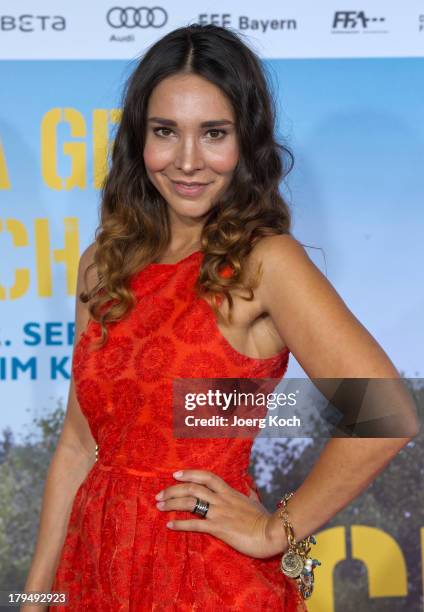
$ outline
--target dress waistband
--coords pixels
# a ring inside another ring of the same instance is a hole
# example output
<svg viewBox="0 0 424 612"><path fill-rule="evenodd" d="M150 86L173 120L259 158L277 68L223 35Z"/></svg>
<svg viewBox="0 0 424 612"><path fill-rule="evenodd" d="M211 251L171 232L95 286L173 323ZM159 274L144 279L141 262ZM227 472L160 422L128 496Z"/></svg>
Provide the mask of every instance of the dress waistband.
<svg viewBox="0 0 424 612"><path fill-rule="evenodd" d="M115 464L104 464L101 460L97 459L93 466L93 468L111 472L118 475L123 472L138 477L143 477L161 479L167 479L176 481L173 476L173 472L177 471L179 468L170 469L158 467L152 470L143 470ZM237 482L245 480L252 482L252 476L246 471L240 471L228 473L220 473L211 468L211 470L222 478L231 482Z"/></svg>

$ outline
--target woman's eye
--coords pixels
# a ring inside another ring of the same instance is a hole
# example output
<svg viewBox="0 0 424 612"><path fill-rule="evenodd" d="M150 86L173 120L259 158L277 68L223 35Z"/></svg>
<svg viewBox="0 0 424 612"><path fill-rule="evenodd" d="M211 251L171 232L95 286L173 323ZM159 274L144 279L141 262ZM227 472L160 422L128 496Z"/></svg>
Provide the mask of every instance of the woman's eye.
<svg viewBox="0 0 424 612"><path fill-rule="evenodd" d="M210 129L205 133L210 135L209 139L215 140L219 140L225 136L227 132L225 130L217 129ZM163 127L157 127L153 128L153 132L157 135L161 137L165 137L169 136L172 132L171 128Z"/></svg>
<svg viewBox="0 0 424 612"><path fill-rule="evenodd" d="M224 130L216 129L212 129L207 132L207 133L211 134L216 134L221 135L221 133L223 138L227 132ZM211 138L217 140L221 138L218 138L214 136L215 137Z"/></svg>
<svg viewBox="0 0 424 612"><path fill-rule="evenodd" d="M162 131L168 132L172 132L173 131L168 128L164 127L159 127L157 128L153 128L153 132L156 134L160 136L167 136L168 134L163 135L158 133Z"/></svg>

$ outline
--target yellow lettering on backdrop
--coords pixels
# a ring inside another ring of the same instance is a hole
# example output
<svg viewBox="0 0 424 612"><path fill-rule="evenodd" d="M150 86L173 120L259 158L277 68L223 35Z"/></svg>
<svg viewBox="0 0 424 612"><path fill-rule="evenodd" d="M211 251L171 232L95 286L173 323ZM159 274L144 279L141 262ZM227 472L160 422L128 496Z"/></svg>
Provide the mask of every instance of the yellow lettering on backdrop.
<svg viewBox="0 0 424 612"><path fill-rule="evenodd" d="M13 285L10 289L10 299L16 299L22 297L28 290L30 283L30 271L26 268L19 268L15 270L15 280ZM11 234L13 246L18 247L28 246L28 235L25 227L23 223L15 219L6 219L6 231ZM0 300L5 300L7 296L6 288L2 285L0 285ZM3 231L3 225L0 218L0 232Z"/></svg>
<svg viewBox="0 0 424 612"><path fill-rule="evenodd" d="M7 165L3 147L0 141L0 190L6 190L11 188L11 185L8 173Z"/></svg>
<svg viewBox="0 0 424 612"><path fill-rule="evenodd" d="M352 558L364 563L368 573L368 598L387 597L405 597L408 593L406 563L402 552L395 539L380 529L361 525L351 526L351 536ZM308 612L335 612L333 571L337 563L346 559L346 550L345 541L346 529L342 527L336 527L317 533L317 545L313 547L313 556L321 560L323 564L315 569L315 589L312 596L307 603ZM424 546L424 528L421 533L422 542Z"/></svg>
<svg viewBox="0 0 424 612"><path fill-rule="evenodd" d="M122 113L121 109L112 109L110 110L98 109L93 111L93 184L95 189L101 189L108 170L108 158L113 146L114 140L109 140L109 123L116 124L120 121Z"/></svg>
<svg viewBox="0 0 424 612"><path fill-rule="evenodd" d="M49 220L41 218L35 220L36 267L37 271L38 287L38 294L42 297L48 297L52 295L52 270L51 251L49 229ZM64 249L53 249L53 257L55 262L65 264L67 285L67 293L72 296L75 292L79 255L78 218L65 218Z"/></svg>
<svg viewBox="0 0 424 612"><path fill-rule="evenodd" d="M380 529L361 525L351 527L352 557L361 561L366 565L368 573L369 597L395 597L406 596L408 591L406 563L402 551L394 538Z"/></svg>
<svg viewBox="0 0 424 612"><path fill-rule="evenodd" d="M48 297L52 295L52 276L50 254L50 242L49 223L48 219L35 219L35 234L36 256L36 266L37 274L38 294L42 297Z"/></svg>
<svg viewBox="0 0 424 612"><path fill-rule="evenodd" d="M64 218L64 249L55 249L53 252L54 259L56 263L64 263L66 271L67 295L74 295L76 290L79 253L79 245L78 222L78 218Z"/></svg>
<svg viewBox="0 0 424 612"><path fill-rule="evenodd" d="M322 565L316 568L315 573L316 586L311 598L307 600L307 604L308 612L334 612L334 592L333 571L337 563L346 559L346 532L345 528L340 526L324 530L317 535L317 543L313 548L313 556L322 561Z"/></svg>
<svg viewBox="0 0 424 612"><path fill-rule="evenodd" d="M58 175L58 165L57 136L58 124L62 121L69 122L72 138L86 138L86 126L84 118L80 112L71 108L53 108L44 115L41 126L41 159L42 173L44 180L49 187L56 190L69 190L75 187L85 189L87 184L87 175L86 142L67 142L63 144L63 153L71 158L71 174L64 180Z"/></svg>

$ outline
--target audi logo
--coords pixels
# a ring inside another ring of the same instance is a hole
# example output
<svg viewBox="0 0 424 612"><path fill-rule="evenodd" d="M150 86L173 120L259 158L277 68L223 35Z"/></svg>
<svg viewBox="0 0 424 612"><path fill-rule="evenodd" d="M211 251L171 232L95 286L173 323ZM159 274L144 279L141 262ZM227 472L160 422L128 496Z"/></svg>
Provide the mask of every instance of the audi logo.
<svg viewBox="0 0 424 612"><path fill-rule="evenodd" d="M157 28L161 28L167 23L168 15L165 9L158 6L150 8L148 7L141 7L137 8L133 7L114 7L109 10L106 16L107 21L110 26L117 29L120 28L128 28L132 29L137 28L146 28L150 27Z"/></svg>

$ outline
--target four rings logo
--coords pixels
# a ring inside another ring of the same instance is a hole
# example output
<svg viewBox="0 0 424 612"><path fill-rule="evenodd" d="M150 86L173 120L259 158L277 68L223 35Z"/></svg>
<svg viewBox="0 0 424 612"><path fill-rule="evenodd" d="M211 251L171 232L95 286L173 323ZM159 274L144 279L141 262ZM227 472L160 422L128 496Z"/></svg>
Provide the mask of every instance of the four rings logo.
<svg viewBox="0 0 424 612"><path fill-rule="evenodd" d="M165 9L158 6L150 8L148 7L128 7L124 8L118 7L114 7L109 10L106 16L107 23L114 28L128 28L132 29L137 28L142 28L142 29L151 27L156 28L161 28L167 23L168 15Z"/></svg>

